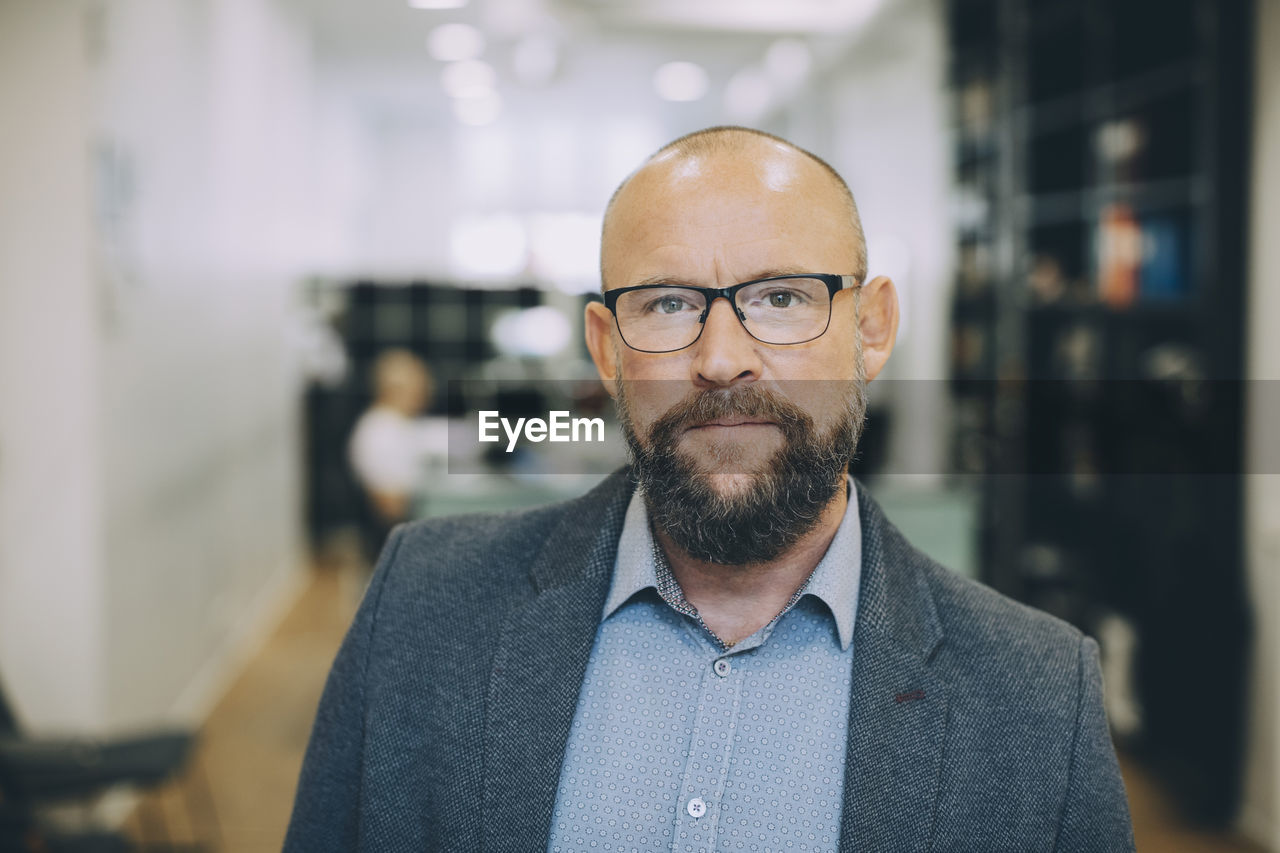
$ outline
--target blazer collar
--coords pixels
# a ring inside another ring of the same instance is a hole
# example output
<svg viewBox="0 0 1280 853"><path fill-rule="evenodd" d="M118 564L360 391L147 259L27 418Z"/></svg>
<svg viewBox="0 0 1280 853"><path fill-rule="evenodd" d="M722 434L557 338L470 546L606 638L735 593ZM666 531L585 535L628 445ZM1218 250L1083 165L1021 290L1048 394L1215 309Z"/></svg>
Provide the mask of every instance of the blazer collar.
<svg viewBox="0 0 1280 853"><path fill-rule="evenodd" d="M927 660L942 640L943 632L931 590L921 570L922 557L889 520L861 483L856 483L862 532L862 581L858 615L858 638L864 632L877 634L901 646L923 660Z"/></svg>
<svg viewBox="0 0 1280 853"><path fill-rule="evenodd" d="M498 643L490 678L485 718L483 830L485 851L526 851L549 837L563 755L610 580L627 502L634 485L625 469L614 474L583 497L564 505L540 552L531 555L530 575L535 594L506 618Z"/></svg>
<svg viewBox="0 0 1280 853"><path fill-rule="evenodd" d="M861 485L858 494L863 536L862 584L854 637L854 655L841 824L841 851L874 850L914 851L929 849L938 795L947 717L948 687L930 668L929 660L944 637L935 604L922 568L923 559L888 520Z"/></svg>

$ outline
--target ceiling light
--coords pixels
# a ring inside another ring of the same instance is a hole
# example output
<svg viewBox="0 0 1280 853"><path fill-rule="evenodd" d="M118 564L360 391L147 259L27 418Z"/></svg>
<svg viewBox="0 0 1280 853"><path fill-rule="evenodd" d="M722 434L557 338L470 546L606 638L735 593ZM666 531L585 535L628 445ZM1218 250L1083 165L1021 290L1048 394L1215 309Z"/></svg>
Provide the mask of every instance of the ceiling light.
<svg viewBox="0 0 1280 853"><path fill-rule="evenodd" d="M554 307L544 305L525 309L504 312L496 318L490 332L490 339L499 352L513 357L549 357L563 350L572 340L572 325L563 312Z"/></svg>
<svg viewBox="0 0 1280 853"><path fill-rule="evenodd" d="M453 110L456 118L464 125L476 127L488 125L497 120L501 113L502 107L501 98L494 92L490 92L482 96L458 99L453 102Z"/></svg>
<svg viewBox="0 0 1280 853"><path fill-rule="evenodd" d="M489 64L480 60L468 60L449 64L443 70L441 76L442 87L447 95L454 98L474 98L493 93L496 82L496 74Z"/></svg>
<svg viewBox="0 0 1280 853"><path fill-rule="evenodd" d="M598 0L593 5L603 8L607 6L617 22L632 25L660 26L666 29L697 29L722 32L791 33L811 32L817 35L839 35L850 34L863 25L883 6L889 5L888 0L755 0L649 0L642 2L627 3L620 0Z"/></svg>
<svg viewBox="0 0 1280 853"><path fill-rule="evenodd" d="M678 61L664 64L657 69L654 75L653 84L658 94L665 100L679 102L696 101L705 95L709 84L707 72L700 66L690 62Z"/></svg>
<svg viewBox="0 0 1280 853"><path fill-rule="evenodd" d="M408 0L408 5L414 9L427 10L447 10L463 8L468 4L469 0Z"/></svg>
<svg viewBox="0 0 1280 853"><path fill-rule="evenodd" d="M478 58L484 51L484 38L478 29L466 23L450 23L439 26L432 30L427 39L427 47L430 54L434 59L444 62L453 62Z"/></svg>

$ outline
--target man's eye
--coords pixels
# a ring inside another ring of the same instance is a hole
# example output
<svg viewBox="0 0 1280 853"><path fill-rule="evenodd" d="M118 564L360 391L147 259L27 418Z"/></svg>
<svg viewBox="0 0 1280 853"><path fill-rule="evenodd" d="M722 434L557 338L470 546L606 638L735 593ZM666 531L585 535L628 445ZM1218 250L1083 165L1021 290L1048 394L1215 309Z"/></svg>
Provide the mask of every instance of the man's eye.
<svg viewBox="0 0 1280 853"><path fill-rule="evenodd" d="M767 307L779 309L798 307L803 301L802 296L794 291L790 290L776 290L764 295L764 302Z"/></svg>
<svg viewBox="0 0 1280 853"><path fill-rule="evenodd" d="M660 314L672 314L687 310L691 307L686 299L679 296L671 295L664 295L653 300L650 304L650 310Z"/></svg>

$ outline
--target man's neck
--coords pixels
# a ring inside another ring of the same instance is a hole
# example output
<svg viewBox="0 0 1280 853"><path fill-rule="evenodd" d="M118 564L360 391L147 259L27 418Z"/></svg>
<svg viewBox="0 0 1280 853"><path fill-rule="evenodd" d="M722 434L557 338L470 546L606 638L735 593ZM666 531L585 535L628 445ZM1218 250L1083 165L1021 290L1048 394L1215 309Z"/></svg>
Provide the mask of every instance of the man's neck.
<svg viewBox="0 0 1280 853"><path fill-rule="evenodd" d="M726 644L733 645L765 626L784 609L792 597L806 582L828 549L843 519L850 498L843 487L823 512L817 525L783 554L771 562L742 566L729 566L701 561L690 557L661 530L654 530L655 536L686 599L697 611L704 624Z"/></svg>

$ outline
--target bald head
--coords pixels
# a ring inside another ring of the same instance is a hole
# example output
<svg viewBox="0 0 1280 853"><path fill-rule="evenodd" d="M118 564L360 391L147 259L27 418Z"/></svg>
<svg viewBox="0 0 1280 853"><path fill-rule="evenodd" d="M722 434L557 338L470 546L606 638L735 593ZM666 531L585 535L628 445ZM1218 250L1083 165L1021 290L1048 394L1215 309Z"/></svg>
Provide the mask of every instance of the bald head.
<svg viewBox="0 0 1280 853"><path fill-rule="evenodd" d="M605 210L601 248L601 272L603 288L628 284L613 280L616 255L633 236L652 222L655 207L680 205L682 199L705 198L709 194L731 195L747 208L788 193L804 204L837 241L844 242L851 257L846 271L865 281L866 274L866 244L853 195L840 175L821 158L779 137L755 129L727 126L704 129L679 138L660 149L618 187ZM679 209L665 211L679 216Z"/></svg>

